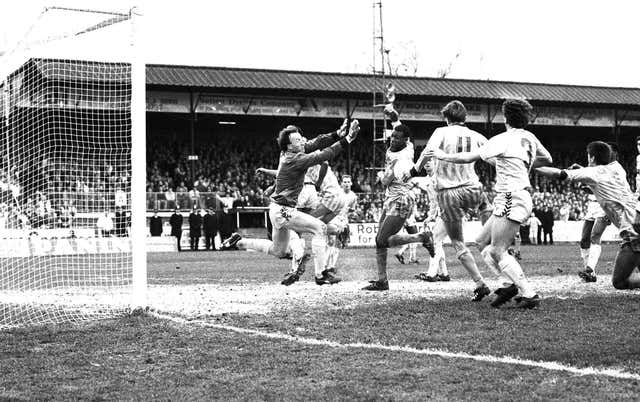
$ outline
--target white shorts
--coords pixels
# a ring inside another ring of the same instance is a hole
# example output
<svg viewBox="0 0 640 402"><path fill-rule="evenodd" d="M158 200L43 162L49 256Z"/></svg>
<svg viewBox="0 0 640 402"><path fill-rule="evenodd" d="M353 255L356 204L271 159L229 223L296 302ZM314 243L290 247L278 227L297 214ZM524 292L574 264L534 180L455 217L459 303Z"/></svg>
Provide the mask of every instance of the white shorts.
<svg viewBox="0 0 640 402"><path fill-rule="evenodd" d="M334 225L337 229L338 232L342 232L344 229L348 227L349 221L348 223L348 218L345 216L338 215L328 223Z"/></svg>
<svg viewBox="0 0 640 402"><path fill-rule="evenodd" d="M269 217L274 228L279 229L294 229L290 226L290 222L293 217L302 214L298 209L290 207L279 205L275 203L271 203L269 207Z"/></svg>
<svg viewBox="0 0 640 402"><path fill-rule="evenodd" d="M319 200L315 185L311 184L305 184L302 189L298 197L297 208L304 209L311 209L311 210L315 209L318 205Z"/></svg>
<svg viewBox="0 0 640 402"><path fill-rule="evenodd" d="M604 211L597 201L589 201L587 205L587 211L584 220L589 221L593 221L597 219L598 218L602 218L606 216L605 212Z"/></svg>
<svg viewBox="0 0 640 402"><path fill-rule="evenodd" d="M338 214L343 208L345 204L345 198L343 194L329 193L323 193L319 202L319 204L324 206L332 212Z"/></svg>
<svg viewBox="0 0 640 402"><path fill-rule="evenodd" d="M498 192L493 202L494 204L493 215L500 217L505 217L508 219L518 223L522 223L526 221L530 218L532 211L532 201L530 192L524 189L512 192Z"/></svg>

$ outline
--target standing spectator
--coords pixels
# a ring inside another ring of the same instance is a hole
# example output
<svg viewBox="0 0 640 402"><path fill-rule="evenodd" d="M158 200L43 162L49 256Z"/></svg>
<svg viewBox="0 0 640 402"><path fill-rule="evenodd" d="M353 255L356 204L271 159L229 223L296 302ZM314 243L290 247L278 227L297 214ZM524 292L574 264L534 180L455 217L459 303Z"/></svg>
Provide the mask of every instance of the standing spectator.
<svg viewBox="0 0 640 402"><path fill-rule="evenodd" d="M535 214L532 213L529 220L530 232L530 238L531 236L530 244L534 244L539 245L540 243L540 233L539 231L541 227L541 223L539 219L537 218ZM537 242L536 239L536 233L537 235Z"/></svg>
<svg viewBox="0 0 640 402"><path fill-rule="evenodd" d="M197 252L198 248L199 238L201 237L202 217L199 213L198 209L194 206L189 216L190 241L190 249Z"/></svg>
<svg viewBox="0 0 640 402"><path fill-rule="evenodd" d="M114 229L114 223L109 213L109 211L105 211L104 214L100 215L97 220L96 226L101 237L110 237L112 232Z"/></svg>
<svg viewBox="0 0 640 402"><path fill-rule="evenodd" d="M203 218L203 227L205 239L205 247L207 251L211 249L214 251L216 250L215 245L215 237L217 233L217 216L213 213L211 209L207 209L205 214Z"/></svg>
<svg viewBox="0 0 640 402"><path fill-rule="evenodd" d="M171 186L170 188L169 186L165 192L166 206L166 208L171 209L175 208L176 206L176 193L172 190Z"/></svg>
<svg viewBox="0 0 640 402"><path fill-rule="evenodd" d="M177 245L178 251L181 251L181 237L182 233L183 217L180 213L179 209L177 207L170 218L171 236L176 237L177 241Z"/></svg>
<svg viewBox="0 0 640 402"><path fill-rule="evenodd" d="M521 244L525 245L530 244L530 219L528 219L523 221L520 225L519 232L520 236Z"/></svg>
<svg viewBox="0 0 640 402"><path fill-rule="evenodd" d="M565 222L569 220L570 210L570 209L569 205L563 203L562 207L560 208L559 213L560 220L565 221Z"/></svg>
<svg viewBox="0 0 640 402"><path fill-rule="evenodd" d="M544 213L542 209L542 207L538 206L533 209L532 212L537 218L540 223L538 227L537 226L536 239L536 244L541 246L542 242L542 233L543 227L542 223L544 219Z"/></svg>
<svg viewBox="0 0 640 402"><path fill-rule="evenodd" d="M550 205L547 204L544 209L543 214L544 219L542 220L543 234L543 244L547 246L547 236L549 239L549 244L553 246L553 232L554 218L553 211Z"/></svg>
<svg viewBox="0 0 640 402"><path fill-rule="evenodd" d="M158 237L162 235L163 227L163 225L162 218L158 216L158 210L156 209L154 210L154 214L150 219L150 233L152 237Z"/></svg>

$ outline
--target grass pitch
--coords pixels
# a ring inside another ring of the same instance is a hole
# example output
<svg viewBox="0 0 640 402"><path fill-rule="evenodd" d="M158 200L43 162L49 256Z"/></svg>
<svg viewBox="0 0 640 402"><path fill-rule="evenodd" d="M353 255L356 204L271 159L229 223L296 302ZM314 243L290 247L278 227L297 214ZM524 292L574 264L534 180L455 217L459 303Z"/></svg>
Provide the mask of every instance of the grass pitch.
<svg viewBox="0 0 640 402"><path fill-rule="evenodd" d="M345 282L331 286L316 286L309 271L300 282L286 288L279 283L290 262L247 252L209 252L150 255L149 272L151 315L96 322L85 326L53 326L0 332L1 373L0 397L20 399L303 400L515 400L637 400L640 396L639 293L615 291L609 281L617 244L604 245L596 284L582 284L575 274L580 266L577 245L523 247L523 267L544 299L539 310L523 311L512 308L492 309L487 300L477 303L468 302L473 288L450 249L446 249L452 282L424 283L412 278L427 265L400 265L389 255L390 292L368 293L359 290L375 273L374 249L343 249L339 262ZM518 364L525 360L552 362L582 370L593 368L596 374L586 375ZM511 360L470 360L464 355L515 358ZM418 351L446 351L453 355L422 354ZM608 371L632 375L626 378L607 375ZM419 258L427 262L426 253L420 248ZM498 285L486 271L491 287ZM175 317L175 322L157 316Z"/></svg>

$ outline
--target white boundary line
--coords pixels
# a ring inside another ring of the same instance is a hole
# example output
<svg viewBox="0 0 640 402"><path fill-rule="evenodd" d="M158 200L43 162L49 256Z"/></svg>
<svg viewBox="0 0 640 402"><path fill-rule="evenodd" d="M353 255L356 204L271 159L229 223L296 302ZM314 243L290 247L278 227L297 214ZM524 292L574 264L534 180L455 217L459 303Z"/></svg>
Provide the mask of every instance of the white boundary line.
<svg viewBox="0 0 640 402"><path fill-rule="evenodd" d="M356 348L399 352L455 359L462 359L493 363L517 365L545 369L545 370L566 372L582 376L589 375L610 377L615 379L640 380L640 374L630 373L615 369L579 368L552 361L536 361L505 356L501 357L486 355L476 355L465 353L457 353L434 349L420 349L403 346L391 346L379 344L355 343L342 343L319 339L299 337L276 332L268 332L232 326L216 324L200 320L189 320L152 311L151 316L187 325L195 325L223 330L260 337L287 341L315 346L323 346L335 348Z"/></svg>

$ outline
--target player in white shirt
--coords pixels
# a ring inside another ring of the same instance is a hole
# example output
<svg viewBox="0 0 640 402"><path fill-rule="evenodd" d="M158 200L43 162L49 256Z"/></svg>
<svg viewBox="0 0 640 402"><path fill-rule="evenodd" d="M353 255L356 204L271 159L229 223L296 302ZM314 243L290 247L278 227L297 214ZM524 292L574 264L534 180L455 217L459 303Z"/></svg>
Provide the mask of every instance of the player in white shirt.
<svg viewBox="0 0 640 402"><path fill-rule="evenodd" d="M631 289L640 288L640 278L631 276L640 263L640 212L638 212L639 205L627 181L626 173L621 165L616 161L611 162L611 147L603 142L597 141L588 144L587 151L589 166L573 170L562 170L550 167L541 168L537 169L538 173L563 180L567 179L585 184L591 189L600 205L609 219L619 230L622 243L615 260L612 282L615 289Z"/></svg>
<svg viewBox="0 0 640 402"><path fill-rule="evenodd" d="M580 252L583 263L583 269L578 272L578 276L586 282L596 282L597 278L595 273L595 269L601 253L601 237L605 229L611 223L606 216L605 212L600 206L595 196L587 185L584 190L588 192L587 212L584 218L582 229L580 244Z"/></svg>
<svg viewBox="0 0 640 402"><path fill-rule="evenodd" d="M329 234L328 247L328 255L327 262L325 269L336 277L338 274L336 266L339 254L338 241L338 235L346 236L346 240L343 240L342 247L348 242L348 232L349 228L348 213L356 209L358 201L357 195L351 190L352 184L351 176L345 174L342 178L341 188L343 192L342 196L343 200L343 206L336 217L330 221L328 226L331 226L333 234Z"/></svg>
<svg viewBox="0 0 640 402"><path fill-rule="evenodd" d="M432 235L429 231L413 234L398 233L403 227L415 204L415 197L408 182L413 165L413 147L410 142L411 133L408 127L402 124L397 124L397 113L393 112L392 123L394 128L390 138L390 144L386 153L385 170L378 173L378 178L385 188L385 199L376 237L376 258L378 273L378 279L369 282L371 283L362 290L373 291L384 291L389 289L387 273L387 260L388 248L416 242L421 242L433 257L434 252ZM385 113L390 114L392 106L385 107Z"/></svg>
<svg viewBox="0 0 640 402"><path fill-rule="evenodd" d="M499 307L513 298L520 292L520 297L516 299L520 308L533 308L538 306L539 298L526 278L519 263L507 251L519 230L520 224L530 216L532 211L532 201L530 191L529 173L532 168L553 162L550 154L532 133L524 129L528 124L532 107L527 101L518 99L508 99L503 104L502 109L505 120L506 132L493 137L476 151L448 154L439 149L434 150L427 156L433 156L439 159L457 163L470 163L480 159L487 160L495 158L496 174L496 193L493 214L485 224L476 242L481 249L481 253L486 263L500 274L505 286L496 290L496 297L490 305Z"/></svg>
<svg viewBox="0 0 640 402"><path fill-rule="evenodd" d="M423 223L433 233L434 249L434 257L429 260L428 270L415 275L415 278L429 282L444 281L451 281L446 264L446 255L444 251L443 245L446 235L446 229L440 213L440 209L437 200L437 194L435 190L434 180L432 178L433 171L431 167L431 159L426 164L425 168L428 176L418 182L420 187L427 195L429 204L428 209L428 213Z"/></svg>
<svg viewBox="0 0 640 402"><path fill-rule="evenodd" d="M490 214L490 205L484 193L482 185L474 169L474 163L464 164L453 163L445 160L435 160L433 165L436 190L442 218L448 235L455 250L458 259L475 282L474 296L471 301L479 301L490 294L490 290L485 283L472 254L465 244L463 232L463 220L467 212L477 209L482 220ZM427 154L439 151L445 154L453 154L461 152L474 152L487 142L486 138L477 132L470 129L465 126L467 112L465 106L459 101L455 100L448 103L441 112L448 126L436 129L415 165L415 170L420 172L428 158Z"/></svg>
<svg viewBox="0 0 640 402"><path fill-rule="evenodd" d="M408 262L409 264L413 263L418 264L419 262L417 259L417 243L410 243L402 246L396 251L395 256L398 261L402 264L406 264L407 262L404 257L404 252L409 249L409 253ZM412 234L418 233L417 222L416 223L417 206L415 203L413 209L407 219L406 219L404 228L407 233ZM419 194L419 190L416 186L415 179L410 180L414 186L412 190L415 192L416 198ZM418 190L417 192L414 190Z"/></svg>

